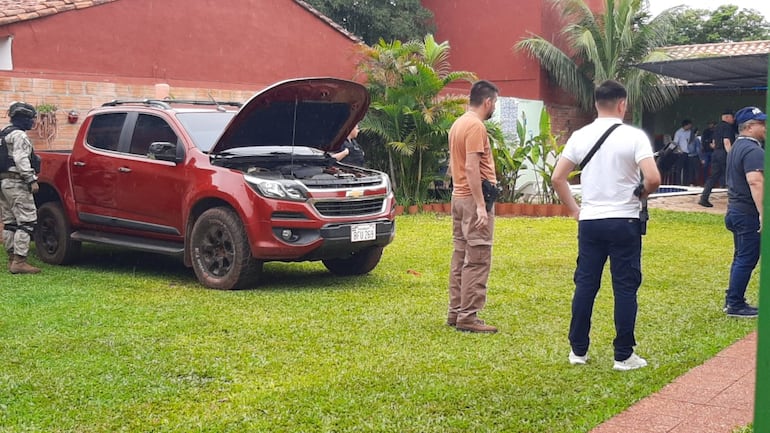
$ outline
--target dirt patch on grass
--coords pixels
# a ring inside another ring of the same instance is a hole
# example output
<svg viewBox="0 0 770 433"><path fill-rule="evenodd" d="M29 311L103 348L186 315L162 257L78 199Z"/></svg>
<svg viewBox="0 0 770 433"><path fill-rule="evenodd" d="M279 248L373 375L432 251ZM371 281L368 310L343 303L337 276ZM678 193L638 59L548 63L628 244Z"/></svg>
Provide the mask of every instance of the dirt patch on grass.
<svg viewBox="0 0 770 433"><path fill-rule="evenodd" d="M725 215L727 207L727 192L724 190L712 192L709 201L715 206L710 208L704 207L699 205L700 194L694 194L670 196L657 197L649 199L648 204L649 208L653 208L677 211L704 212Z"/></svg>

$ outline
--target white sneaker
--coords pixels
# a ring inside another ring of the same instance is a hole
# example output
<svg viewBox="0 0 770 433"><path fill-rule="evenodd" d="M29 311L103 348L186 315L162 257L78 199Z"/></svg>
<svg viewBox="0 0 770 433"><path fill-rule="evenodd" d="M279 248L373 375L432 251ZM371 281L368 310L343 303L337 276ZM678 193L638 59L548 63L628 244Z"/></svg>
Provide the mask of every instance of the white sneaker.
<svg viewBox="0 0 770 433"><path fill-rule="evenodd" d="M614 361L613 369L620 371L626 371L641 368L647 366L647 361L634 353L632 353L626 360L622 361Z"/></svg>
<svg viewBox="0 0 770 433"><path fill-rule="evenodd" d="M571 365L583 365L587 363L588 359L588 355L579 356L577 355L571 350L568 357L569 361Z"/></svg>

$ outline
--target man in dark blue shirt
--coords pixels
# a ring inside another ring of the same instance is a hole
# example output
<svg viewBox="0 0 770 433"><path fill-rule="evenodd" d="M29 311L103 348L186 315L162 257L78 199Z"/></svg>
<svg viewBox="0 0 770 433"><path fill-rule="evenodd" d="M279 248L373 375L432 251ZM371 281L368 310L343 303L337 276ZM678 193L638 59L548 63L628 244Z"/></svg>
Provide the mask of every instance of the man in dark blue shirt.
<svg viewBox="0 0 770 433"><path fill-rule="evenodd" d="M341 148L340 152L331 155L340 162L357 166L364 167L364 159L365 153L356 140L359 132L359 126L356 124L347 137Z"/></svg>
<svg viewBox="0 0 770 433"><path fill-rule="evenodd" d="M726 296L725 311L730 317L757 317L758 309L748 304L745 298L745 293L752 273L759 259L760 253L760 238L762 215L764 171L764 151L761 145L766 136L766 114L756 107L746 107L735 113L739 135L731 147L727 156L726 175L728 190L728 206L724 225L733 233L734 243L734 254L730 272L729 285Z"/></svg>
<svg viewBox="0 0 770 433"><path fill-rule="evenodd" d="M703 170L702 177L703 177L704 185L709 176L711 165L712 156L714 149L713 144L714 134L716 126L716 122L712 120L709 120L706 128L703 132L701 139L701 143L702 149L700 153Z"/></svg>

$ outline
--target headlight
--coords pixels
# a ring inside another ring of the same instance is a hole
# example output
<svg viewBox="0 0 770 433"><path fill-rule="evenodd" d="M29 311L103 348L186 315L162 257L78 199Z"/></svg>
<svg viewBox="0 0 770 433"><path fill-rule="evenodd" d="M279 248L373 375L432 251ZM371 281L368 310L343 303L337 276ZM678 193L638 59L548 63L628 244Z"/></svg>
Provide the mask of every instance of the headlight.
<svg viewBox="0 0 770 433"><path fill-rule="evenodd" d="M383 174L385 178L387 187L387 194L390 194L392 191L392 187L390 179L388 175L387 174Z"/></svg>
<svg viewBox="0 0 770 433"><path fill-rule="evenodd" d="M244 175L244 180L261 195L270 198L297 201L304 201L308 198L304 186L297 182L289 180L282 180L264 179L248 175Z"/></svg>

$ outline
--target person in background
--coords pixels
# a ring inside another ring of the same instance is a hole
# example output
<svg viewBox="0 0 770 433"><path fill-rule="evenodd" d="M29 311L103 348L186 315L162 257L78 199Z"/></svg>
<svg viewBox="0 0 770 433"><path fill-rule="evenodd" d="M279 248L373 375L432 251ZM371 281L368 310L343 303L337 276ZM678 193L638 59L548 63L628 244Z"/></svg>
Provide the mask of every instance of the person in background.
<svg viewBox="0 0 770 433"><path fill-rule="evenodd" d="M722 113L721 121L716 127L713 137L713 150L711 162L711 173L704 185L703 191L698 202L701 206L708 207L713 207L713 205L709 200L711 192L715 184L724 185L724 176L726 165L727 154L735 138L734 116L732 110L728 109Z"/></svg>
<svg viewBox="0 0 770 433"><path fill-rule="evenodd" d="M365 153L356 140L359 132L359 127L357 123L350 132L342 145L342 149L338 152L331 155L338 161L344 163L361 167L364 167L365 161L364 162Z"/></svg>
<svg viewBox="0 0 770 433"><path fill-rule="evenodd" d="M689 149L692 138L692 122L688 119L684 119L681 124L681 127L674 133L673 141L677 147L673 150L676 154L676 160L674 166L674 183L678 185L687 185L687 168Z"/></svg>
<svg viewBox="0 0 770 433"><path fill-rule="evenodd" d="M36 172L33 162L34 156L32 144L26 132L33 128L37 113L32 105L22 102L14 102L9 106L8 115L11 125L6 125L0 133L2 140L2 146L6 146L8 158L2 164L4 171L0 172L0 213L4 225L2 234L4 247L8 254L8 269L11 274L37 274L41 271L27 262L29 248L37 218L37 211L33 196L39 189Z"/></svg>
<svg viewBox="0 0 770 433"><path fill-rule="evenodd" d="M760 257L761 224L763 211L764 153L762 145L766 137L766 114L756 107L745 107L735 113L735 121L738 126L739 135L727 153L726 174L728 193L728 204L725 219L725 227L733 233L734 251L724 309L728 317L756 317L759 309L746 303L745 294L752 273Z"/></svg>
<svg viewBox="0 0 770 433"><path fill-rule="evenodd" d="M697 180L701 158L699 154L701 150L701 138L698 134L698 128L691 128L691 138L688 147L687 158L685 168L684 185L694 186Z"/></svg>
<svg viewBox="0 0 770 433"><path fill-rule="evenodd" d="M701 149L700 153L702 168L702 177L704 185L709 176L713 151L713 136L716 124L716 122L712 120L707 122L707 126L704 130L701 137Z"/></svg>
<svg viewBox="0 0 770 433"><path fill-rule="evenodd" d="M600 286L604 266L609 256L614 298L614 315L616 334L614 341L614 362L613 369L623 371L641 368L647 365L646 361L635 353L635 326L638 306L637 293L642 280L641 268L642 222L640 218L641 201L660 186L660 175L655 162L651 143L646 133L640 129L623 123L627 107L627 91L622 84L609 79L595 88L595 105L599 116L592 123L574 132L567 142L553 173L552 184L562 202L568 206L573 217L578 220L578 258L573 280L575 284L569 333L571 349L568 358L571 365L587 364L588 359L589 339L594 302ZM571 172L580 165L601 136L616 124L621 125L611 133L581 172L582 202L579 207L571 193L568 180Z"/></svg>
<svg viewBox="0 0 770 433"><path fill-rule="evenodd" d="M496 185L495 164L484 120L489 120L494 112L499 90L493 83L482 79L472 85L469 98L469 107L463 115L456 119L449 131L449 165L453 186L451 203L453 250L450 266L449 285L449 303L447 317L447 325L455 327L459 331L479 333L496 333L498 328L487 324L477 316L487 301L487 283L491 266L494 225L494 210L486 207L483 187L485 183Z"/></svg>

